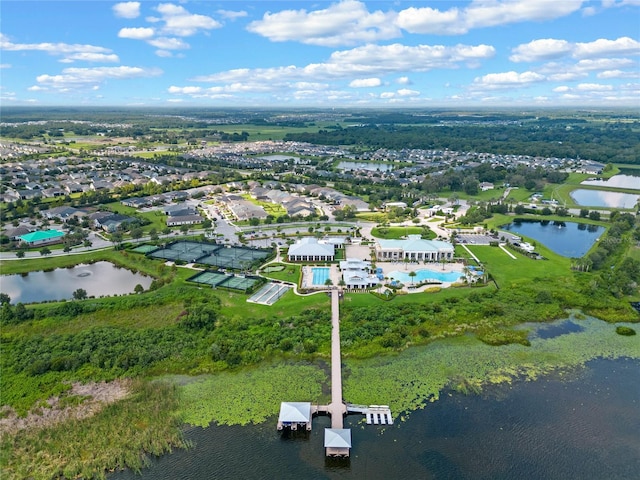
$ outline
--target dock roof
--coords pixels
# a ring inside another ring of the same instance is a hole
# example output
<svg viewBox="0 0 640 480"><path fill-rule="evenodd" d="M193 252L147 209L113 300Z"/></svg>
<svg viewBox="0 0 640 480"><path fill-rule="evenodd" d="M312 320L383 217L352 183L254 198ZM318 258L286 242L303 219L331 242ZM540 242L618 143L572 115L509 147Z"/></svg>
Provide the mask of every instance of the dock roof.
<svg viewBox="0 0 640 480"><path fill-rule="evenodd" d="M280 422L293 422L302 423L311 421L311 402L282 402L280 410L279 419Z"/></svg>
<svg viewBox="0 0 640 480"><path fill-rule="evenodd" d="M325 428L324 447L327 448L352 448L351 435L351 429L339 429Z"/></svg>

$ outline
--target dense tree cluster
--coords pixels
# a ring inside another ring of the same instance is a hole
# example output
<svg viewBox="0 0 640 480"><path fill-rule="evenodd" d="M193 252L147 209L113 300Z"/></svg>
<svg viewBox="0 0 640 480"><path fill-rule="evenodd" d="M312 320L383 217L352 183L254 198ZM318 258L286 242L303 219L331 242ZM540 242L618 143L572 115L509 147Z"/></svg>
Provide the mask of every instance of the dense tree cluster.
<svg viewBox="0 0 640 480"><path fill-rule="evenodd" d="M614 123L600 124L584 123L568 125L564 123L533 122L515 125L440 125L436 128L428 126L369 125L333 130L322 130L316 133L311 132L289 133L284 139L327 145L351 145L370 149L387 148L396 150L409 149L451 150L465 152L488 152L500 154L526 155L548 157L589 159L606 163L610 162L636 164L640 162L640 132L631 125Z"/></svg>

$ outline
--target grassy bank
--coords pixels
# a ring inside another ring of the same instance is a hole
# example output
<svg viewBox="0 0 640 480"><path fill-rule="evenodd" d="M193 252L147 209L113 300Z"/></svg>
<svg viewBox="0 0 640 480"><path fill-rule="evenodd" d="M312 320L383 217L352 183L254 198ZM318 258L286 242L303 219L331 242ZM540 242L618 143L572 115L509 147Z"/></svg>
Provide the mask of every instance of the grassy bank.
<svg viewBox="0 0 640 480"><path fill-rule="evenodd" d="M3 479L21 479L48 480L52 478L106 478L107 471L128 468L138 471L149 463L149 456L164 454L177 447L186 447L180 428L181 422L176 414L178 399L176 387L166 383L136 382L129 397L107 406L89 418L68 420L42 429L34 428L24 429L13 435L2 434L0 463Z"/></svg>

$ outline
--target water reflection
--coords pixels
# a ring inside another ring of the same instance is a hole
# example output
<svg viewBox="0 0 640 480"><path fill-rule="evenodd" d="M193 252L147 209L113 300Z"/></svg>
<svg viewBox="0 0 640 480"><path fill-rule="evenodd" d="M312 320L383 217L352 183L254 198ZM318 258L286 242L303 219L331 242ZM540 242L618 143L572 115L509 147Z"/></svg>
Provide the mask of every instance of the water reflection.
<svg viewBox="0 0 640 480"><path fill-rule="evenodd" d="M619 208L624 208L629 209L634 208L640 197L640 195L635 194L597 190L575 189L570 194L572 198L578 205L583 206Z"/></svg>
<svg viewBox="0 0 640 480"><path fill-rule="evenodd" d="M376 171L384 172L393 170L393 165L381 163L361 162L341 161L337 166L338 169L345 170L362 170L375 172Z"/></svg>
<svg viewBox="0 0 640 480"><path fill-rule="evenodd" d="M615 175L606 180L602 179L586 180L580 183L586 185L595 185L611 187L634 189L640 189L640 170L637 175L625 174Z"/></svg>
<svg viewBox="0 0 640 480"><path fill-rule="evenodd" d="M106 296L133 293L136 285L140 284L144 289L148 289L152 281L152 278L118 267L111 263L103 261L88 265L82 264L74 267L12 275L1 276L0 290L11 298L12 303L29 303L56 300L64 300L73 298L73 292L80 288L84 289L88 296Z"/></svg>
<svg viewBox="0 0 640 480"><path fill-rule="evenodd" d="M604 227L590 224L584 224L573 222L556 221L552 222L547 220L537 221L529 221L520 219L499 228L528 237L536 241L541 243L551 250L560 255L571 258L572 257L578 258L586 254L591 247L604 231Z"/></svg>

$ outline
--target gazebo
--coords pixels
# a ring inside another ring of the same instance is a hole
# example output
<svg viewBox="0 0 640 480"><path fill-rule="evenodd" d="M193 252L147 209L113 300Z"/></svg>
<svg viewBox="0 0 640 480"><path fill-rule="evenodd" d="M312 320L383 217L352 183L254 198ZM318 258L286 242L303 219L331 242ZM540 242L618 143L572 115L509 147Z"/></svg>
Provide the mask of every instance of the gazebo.
<svg viewBox="0 0 640 480"><path fill-rule="evenodd" d="M326 456L339 457L348 457L352 446L351 437L351 429L343 429L325 428L324 446L325 448Z"/></svg>
<svg viewBox="0 0 640 480"><path fill-rule="evenodd" d="M280 412L277 426L278 430L282 430L286 427L296 431L299 427L305 427L309 432L312 428L312 423L311 402L281 402Z"/></svg>

